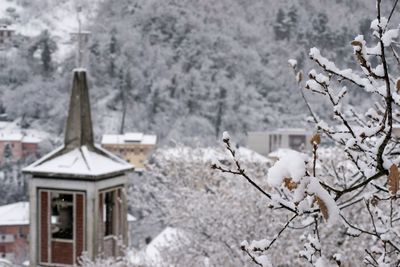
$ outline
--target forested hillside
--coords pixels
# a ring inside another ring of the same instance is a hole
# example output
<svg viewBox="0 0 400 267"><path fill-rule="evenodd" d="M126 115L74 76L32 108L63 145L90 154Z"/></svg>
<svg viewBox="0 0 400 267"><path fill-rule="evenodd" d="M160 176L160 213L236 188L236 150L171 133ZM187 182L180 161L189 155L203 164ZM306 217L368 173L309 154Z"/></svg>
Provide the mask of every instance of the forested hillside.
<svg viewBox="0 0 400 267"><path fill-rule="evenodd" d="M85 28L92 32L88 50L93 113L97 137L106 132L132 131L136 130L157 133L162 140L188 142L195 136L202 143L213 142L225 129L243 138L247 131L286 126L300 126L308 114L295 84L293 74L287 63L288 58L296 58L300 66L307 69L309 48L319 46L328 57L335 58L345 66L351 59L349 43L356 34L368 31L369 23L367 16L374 8L373 1L336 0L288 1L256 0L252 1L236 0L205 1L183 0L127 0L119 1L106 0L102 1L82 1L82 13ZM0 73L0 111L8 114L11 119L23 117L23 127L43 128L58 136L62 134L71 80L71 71L75 66L73 46L68 41L68 25L74 25L76 14L76 1L43 1L1 0L3 15L2 22L11 25L17 30L12 49L5 50ZM28 31L31 24L40 25L41 32ZM359 102L363 95L357 92L353 101ZM53 17L39 10L55 11ZM325 104L316 102L320 109ZM125 111L125 120L121 128L122 121Z"/></svg>

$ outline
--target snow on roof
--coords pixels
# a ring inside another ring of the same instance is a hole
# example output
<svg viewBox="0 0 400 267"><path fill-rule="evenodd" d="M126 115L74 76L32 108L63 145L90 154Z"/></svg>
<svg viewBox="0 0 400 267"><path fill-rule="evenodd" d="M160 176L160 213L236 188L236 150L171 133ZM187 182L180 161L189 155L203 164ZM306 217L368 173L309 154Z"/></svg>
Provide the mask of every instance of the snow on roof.
<svg viewBox="0 0 400 267"><path fill-rule="evenodd" d="M119 144L134 143L150 145L155 145L157 140L157 136L155 135L146 135L142 133L126 133L122 135L103 135L101 144Z"/></svg>
<svg viewBox="0 0 400 267"><path fill-rule="evenodd" d="M143 133L126 133L124 136L124 140L127 142L132 141L136 142L140 142L143 138Z"/></svg>
<svg viewBox="0 0 400 267"><path fill-rule="evenodd" d="M0 121L0 141L20 141L30 143L38 143L48 138L49 134L46 132L30 128L28 129L21 129L21 118L11 121Z"/></svg>
<svg viewBox="0 0 400 267"><path fill-rule="evenodd" d="M21 141L23 137L23 135L19 133L0 133L0 140L3 141Z"/></svg>
<svg viewBox="0 0 400 267"><path fill-rule="evenodd" d="M12 133L4 132L0 132L0 141L19 141L25 143L40 143L41 141L42 140L37 137L32 135L25 135L21 133L11 132Z"/></svg>
<svg viewBox="0 0 400 267"><path fill-rule="evenodd" d="M0 226L9 225L25 225L29 224L29 202L16 202L18 203L7 204L9 205L0 206Z"/></svg>
<svg viewBox="0 0 400 267"><path fill-rule="evenodd" d="M51 157L61 151L65 147L61 147L39 160L24 169L23 171L29 173L48 174L52 175L59 174L66 176L83 177L91 177L91 178L99 176L125 172L133 169L134 166L115 156L98 146L95 147L100 151L96 152L89 150L86 146L82 146L53 158Z"/></svg>
<svg viewBox="0 0 400 267"><path fill-rule="evenodd" d="M42 140L34 136L24 136L22 140L23 143L40 143L41 141Z"/></svg>
<svg viewBox="0 0 400 267"><path fill-rule="evenodd" d="M11 32L15 31L15 30L11 28L6 25L0 25L0 31L11 31Z"/></svg>
<svg viewBox="0 0 400 267"><path fill-rule="evenodd" d="M12 123L13 122L5 121L0 121L0 129L3 129L11 125Z"/></svg>

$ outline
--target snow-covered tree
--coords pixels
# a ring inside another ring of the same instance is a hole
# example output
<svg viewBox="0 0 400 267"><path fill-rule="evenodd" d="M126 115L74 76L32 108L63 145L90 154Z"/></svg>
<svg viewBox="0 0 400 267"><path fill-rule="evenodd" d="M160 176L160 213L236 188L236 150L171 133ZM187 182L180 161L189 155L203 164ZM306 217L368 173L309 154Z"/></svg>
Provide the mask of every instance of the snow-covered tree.
<svg viewBox="0 0 400 267"><path fill-rule="evenodd" d="M220 163L213 164L212 168L243 177L266 199L272 209L285 210L289 217L278 232L267 239L249 242L245 241L241 244L243 251L259 266L274 266L277 261L270 253L271 248L278 242L283 232L302 227L303 248L298 251L299 255L314 266L358 266L363 263L370 266L400 266L400 241L399 184L400 180L399 169L400 160L399 155L398 129L400 98L400 83L398 71L400 64L397 39L400 29L391 27L397 4L396 0L387 18L382 15L381 0L376 1L377 17L371 22L372 42L367 42L363 35L357 35L351 43L358 69L343 69L322 55L319 49L311 47L309 57L320 68L309 71L305 89L327 100L331 105L332 122L325 122L314 110L305 93L301 91L303 97L306 101L310 114L309 120L315 123L317 132L310 141L313 147L310 157L296 152L289 153L281 158L268 170L267 179L268 188L255 180L241 164L232 145L230 137L226 131L223 136L223 141L233 158L234 166L230 168ZM346 98L353 97L353 90L363 90L366 96L374 100L374 104L363 111L363 106L355 107L347 105ZM339 162L332 164L320 160L321 152L320 146L321 138L332 140L337 148L332 154ZM345 235L355 240L364 253L363 258L352 257L352 253L346 244ZM302 73L298 70L296 60L288 60L294 70L301 90L302 82ZM324 31L321 27L326 27L324 16L318 16L317 30ZM336 248L332 249L332 242L336 242Z"/></svg>
<svg viewBox="0 0 400 267"><path fill-rule="evenodd" d="M255 192L249 192L249 186L234 178L232 174L221 175L216 171L207 168L215 158L228 163L229 155L224 152L223 148L192 148L179 146L175 148L159 149L152 158L149 168L146 172L134 179L128 193L131 208L138 220L131 236L145 241L147 235L155 236L154 229L161 229L167 225L180 230L184 240L177 240L160 249L159 263L152 266L251 266L237 245L243 239L250 239L260 236L274 233L280 227L272 225L283 223L286 217L280 217L278 212L265 213L263 199ZM244 148L240 148L238 152L245 164L257 180L264 176L270 161ZM297 240L287 241L288 249L293 251ZM286 251L274 250L277 258L284 258ZM271 225L268 229L263 225ZM293 259L297 263L301 263L297 260Z"/></svg>

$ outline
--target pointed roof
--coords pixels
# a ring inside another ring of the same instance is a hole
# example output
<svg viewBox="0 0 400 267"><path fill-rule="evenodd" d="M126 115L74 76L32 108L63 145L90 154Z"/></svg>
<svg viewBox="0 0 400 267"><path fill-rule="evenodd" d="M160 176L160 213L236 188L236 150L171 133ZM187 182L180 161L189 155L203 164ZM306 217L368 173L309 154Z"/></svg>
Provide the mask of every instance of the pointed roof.
<svg viewBox="0 0 400 267"><path fill-rule="evenodd" d="M86 77L86 70L77 68L74 72L73 84L70 101L68 116L65 133L64 145L45 156L24 169L23 172L42 177L50 177L97 180L112 177L124 173L133 169L132 165L113 155L109 152L94 144L88 87Z"/></svg>
<svg viewBox="0 0 400 267"><path fill-rule="evenodd" d="M92 125L89 96L86 78L86 73L84 70L76 69L74 73L73 85L71 94L69 110L66 128L65 133L65 138L64 142L66 149L73 149L77 147L83 146L87 146L92 148L94 143Z"/></svg>

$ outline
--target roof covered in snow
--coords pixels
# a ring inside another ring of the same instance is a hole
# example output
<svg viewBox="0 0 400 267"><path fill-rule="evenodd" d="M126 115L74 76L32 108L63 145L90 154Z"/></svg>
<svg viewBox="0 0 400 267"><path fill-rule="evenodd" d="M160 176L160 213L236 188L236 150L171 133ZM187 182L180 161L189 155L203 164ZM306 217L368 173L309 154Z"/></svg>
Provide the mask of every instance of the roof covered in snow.
<svg viewBox="0 0 400 267"><path fill-rule="evenodd" d="M25 225L29 224L29 202L16 202L18 203L7 204L9 205L0 206L0 226L9 225Z"/></svg>
<svg viewBox="0 0 400 267"><path fill-rule="evenodd" d="M7 31L14 32L15 30L7 25L3 24L0 24L0 31Z"/></svg>
<svg viewBox="0 0 400 267"><path fill-rule="evenodd" d="M88 88L86 78L86 70L82 69L75 69L69 109L65 134L64 145L27 167L23 171L39 177L51 177L94 180L112 177L124 173L133 169L133 165L130 164L98 146L94 144L89 96Z"/></svg>
<svg viewBox="0 0 400 267"><path fill-rule="evenodd" d="M149 145L155 145L157 140L157 136L155 135L146 135L142 133L126 133L122 135L103 135L101 144L133 144L133 143Z"/></svg>
<svg viewBox="0 0 400 267"><path fill-rule="evenodd" d="M18 141L26 143L39 143L43 140L47 139L50 135L48 133L43 131L30 128L31 129L22 129L21 124L22 118L19 118L13 121L0 121L0 141Z"/></svg>
<svg viewBox="0 0 400 267"><path fill-rule="evenodd" d="M134 169L132 165L114 155L98 146L96 146L96 151L89 150L87 146L82 146L65 153L58 155L58 151L62 150L62 147L54 151L43 158L37 161L24 169L24 172L31 173L38 175L49 176L57 176L61 175L64 177L98 178L113 175Z"/></svg>
<svg viewBox="0 0 400 267"><path fill-rule="evenodd" d="M33 135L25 135L19 132L0 132L0 141L16 141L26 143L40 143L41 141L41 139Z"/></svg>

